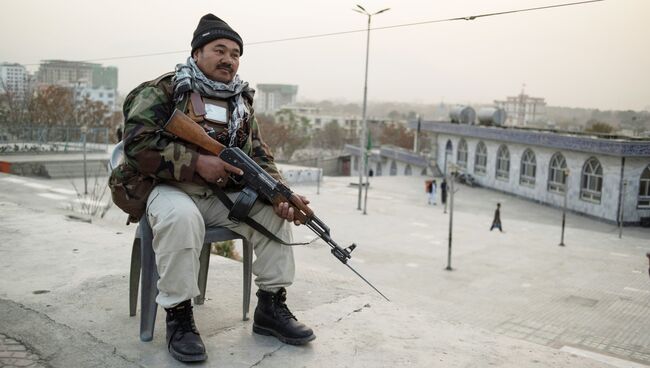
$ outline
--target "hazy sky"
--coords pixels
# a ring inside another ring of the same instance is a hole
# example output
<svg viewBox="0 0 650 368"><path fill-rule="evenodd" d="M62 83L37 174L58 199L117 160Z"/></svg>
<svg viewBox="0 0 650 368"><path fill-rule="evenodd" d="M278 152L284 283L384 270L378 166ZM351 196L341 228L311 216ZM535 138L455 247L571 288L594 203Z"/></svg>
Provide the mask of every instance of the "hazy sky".
<svg viewBox="0 0 650 368"><path fill-rule="evenodd" d="M357 2L372 12L389 6L391 10L373 18L373 25L378 27L571 2L567 0L404 0L400 1L366 0L351 1L259 0L221 1L118 0L114 1L62 0L3 1L0 17L0 61L34 64L29 69L34 70L42 59L95 60L109 57L180 51L173 54L96 62L119 67L119 91L125 93L142 81L151 79L170 70L189 55L191 37L200 17L210 11L228 22L242 37L245 44L239 74L253 86L258 83L284 83L299 85L298 99L362 100L365 62L365 32L312 39L254 45L249 43L300 36L364 29L368 18L351 10ZM650 109L650 0L607 0L603 2L487 18L372 31L371 39L368 99L374 101L485 103L519 93L525 82L527 94L546 98L548 105L610 109Z"/></svg>

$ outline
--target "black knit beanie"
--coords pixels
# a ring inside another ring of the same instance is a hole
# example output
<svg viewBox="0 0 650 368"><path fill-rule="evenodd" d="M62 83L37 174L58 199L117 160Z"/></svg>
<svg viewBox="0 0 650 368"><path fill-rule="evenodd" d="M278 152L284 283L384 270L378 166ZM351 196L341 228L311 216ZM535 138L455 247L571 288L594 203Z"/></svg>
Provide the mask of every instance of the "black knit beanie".
<svg viewBox="0 0 650 368"><path fill-rule="evenodd" d="M229 39L237 43L240 48L240 54L243 54L243 43L241 38L238 33L233 30L228 24L219 18L212 14L206 14L201 18L197 27L193 34L193 38L191 44L192 50L191 54L193 54L195 50L216 39L223 38Z"/></svg>

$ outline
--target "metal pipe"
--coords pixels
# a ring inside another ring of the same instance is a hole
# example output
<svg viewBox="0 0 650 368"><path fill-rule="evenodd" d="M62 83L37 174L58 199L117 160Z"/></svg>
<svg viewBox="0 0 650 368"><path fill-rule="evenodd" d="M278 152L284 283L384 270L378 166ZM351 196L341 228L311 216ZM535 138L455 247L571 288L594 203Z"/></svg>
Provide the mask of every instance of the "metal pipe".
<svg viewBox="0 0 650 368"><path fill-rule="evenodd" d="M363 181L363 176L366 170L365 164L364 155L366 149L367 121L367 82L368 76L369 54L370 31L371 19L372 15L367 14L368 19L367 26L367 36L366 55L365 68L364 91L363 101L362 118L362 131L360 140L359 171L358 210L361 210L361 200Z"/></svg>
<svg viewBox="0 0 650 368"><path fill-rule="evenodd" d="M565 246L564 239L565 228L566 218L567 200L569 187L568 185L569 175L569 170L565 169L564 173L565 175L564 196L563 211L562 215L561 236L561 240L559 244L559 246Z"/></svg>
<svg viewBox="0 0 650 368"><path fill-rule="evenodd" d="M449 192L450 196L449 227L448 248L448 252L447 267L444 269L449 271L453 270L451 266L452 241L453 229L453 219L454 191L455 193L454 185L454 181L453 176L448 184L450 188Z"/></svg>

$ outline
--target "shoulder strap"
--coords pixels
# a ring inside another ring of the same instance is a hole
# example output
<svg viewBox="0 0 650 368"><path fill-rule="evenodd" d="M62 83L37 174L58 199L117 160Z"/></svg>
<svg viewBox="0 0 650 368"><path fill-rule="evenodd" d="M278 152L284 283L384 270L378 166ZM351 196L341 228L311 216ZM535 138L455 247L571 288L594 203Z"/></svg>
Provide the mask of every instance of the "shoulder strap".
<svg viewBox="0 0 650 368"><path fill-rule="evenodd" d="M272 240L288 246L308 245L312 242L294 243L289 243L281 239L246 214L246 216L242 216L236 220L241 220L266 237ZM209 186L215 193L220 200L232 213L234 205L230 199L222 189L216 185L210 184ZM230 215L228 219L234 220Z"/></svg>

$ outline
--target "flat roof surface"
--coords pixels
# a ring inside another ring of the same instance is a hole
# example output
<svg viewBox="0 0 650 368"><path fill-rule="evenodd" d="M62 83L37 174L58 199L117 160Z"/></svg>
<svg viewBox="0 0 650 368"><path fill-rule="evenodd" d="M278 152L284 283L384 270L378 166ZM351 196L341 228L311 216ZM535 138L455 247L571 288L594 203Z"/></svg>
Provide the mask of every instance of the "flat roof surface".
<svg viewBox="0 0 650 368"><path fill-rule="evenodd" d="M427 205L423 177L371 177L366 216L357 210L357 192L351 177L325 177L317 195L315 186L295 186L295 192L307 195L316 214L331 228L331 236L342 246L357 243L350 264L392 300L387 303L330 254L329 248L321 242L294 248L297 267L296 281L288 290L288 304L299 320L313 327L318 338L307 346L297 347L251 333L252 321L241 321L242 264L212 255L205 304L195 308L196 322L209 351L205 367L476 367L641 367L650 365L650 282L646 252L650 251L650 228L625 228L621 240L615 226L569 213L564 247L559 247L561 214L560 210L485 189L456 186L451 271L446 271L449 218L441 205ZM128 278L130 254L135 226L124 226L125 215L113 206L104 218L89 223L70 220L68 207L79 203L69 180L45 180L0 174L0 334L20 342L45 367L187 367L171 358L165 346L164 312L159 310L153 342L139 342L139 317L128 317ZM501 217L505 232L488 231L497 201L501 203ZM295 241L310 241L314 235L304 227L296 227Z"/></svg>

